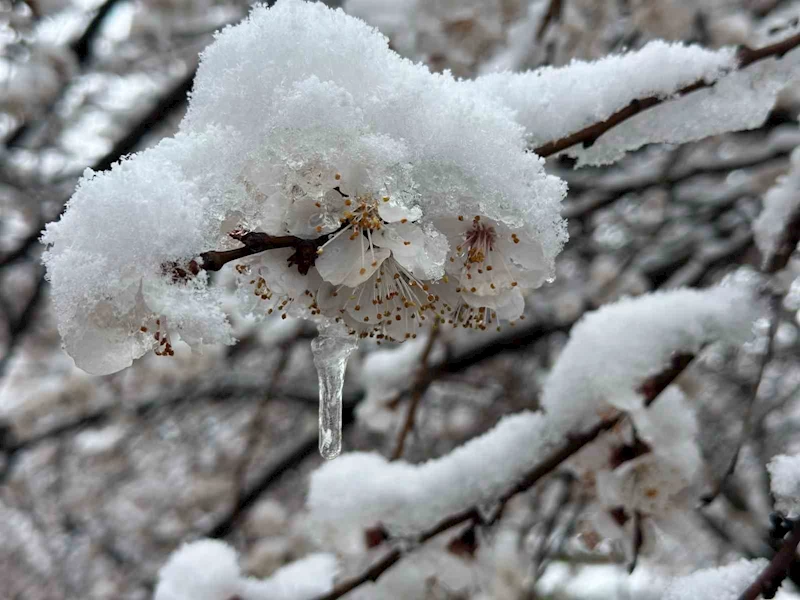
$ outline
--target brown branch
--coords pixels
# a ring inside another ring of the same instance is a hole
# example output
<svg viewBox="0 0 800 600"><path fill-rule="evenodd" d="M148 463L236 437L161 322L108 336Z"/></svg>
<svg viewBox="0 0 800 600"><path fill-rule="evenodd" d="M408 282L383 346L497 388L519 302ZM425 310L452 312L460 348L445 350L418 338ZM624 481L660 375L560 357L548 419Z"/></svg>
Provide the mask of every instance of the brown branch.
<svg viewBox="0 0 800 600"><path fill-rule="evenodd" d="M275 395L278 389L278 384L288 362L293 344L296 338L292 338L281 344L279 357L266 391L263 395L261 401L256 408L247 429L245 446L240 460L234 473L233 482L236 487L236 492L234 496L234 504L240 503L246 494L247 480L247 470L251 463L251 458L268 404Z"/></svg>
<svg viewBox="0 0 800 600"><path fill-rule="evenodd" d="M787 264L797 246L800 241L800 210L796 210L790 219L779 241L777 249L770 259L765 262L763 269L765 273L772 274L776 273L784 268Z"/></svg>
<svg viewBox="0 0 800 600"><path fill-rule="evenodd" d="M74 52L80 64L84 64L88 62L91 56L91 49L101 30L108 16L120 0L106 0L98 8L83 33L71 46L72 51Z"/></svg>
<svg viewBox="0 0 800 600"><path fill-rule="evenodd" d="M712 88L717 82L708 83L704 80L699 80L680 89L674 94L668 97L651 96L632 100L628 105L614 113L605 120L598 122L558 140L549 142L535 149L534 152L540 156L547 157L558 153L577 144L581 144L585 147L589 147L598 140L600 136L621 123L646 110L669 101L674 98L686 95L698 90ZM782 41L757 49L752 49L746 46L740 47L737 53L738 65L739 70L769 57L779 58L788 52L800 46L800 32Z"/></svg>
<svg viewBox="0 0 800 600"><path fill-rule="evenodd" d="M642 192L653 187L664 186L674 186L697 176L725 175L735 170L759 167L769 162L787 158L796 146L787 144L764 150L756 150L752 153L731 159L712 161L702 164L684 165L665 177L659 172L649 173L635 178L631 177L620 183L605 184L595 178L588 184L582 180L576 181L568 181L570 193L591 191L601 193L564 206L561 215L568 219L583 219L594 212L611 204L629 194ZM714 209L725 208L739 200L739 196L732 196Z"/></svg>
<svg viewBox="0 0 800 600"><path fill-rule="evenodd" d="M412 390L411 398L405 420L400 430L394 450L391 456L391 460L396 460L402 457L407 437L414 428L417 410L421 400L425 392L433 381L428 372L428 363L430 355L441 328L434 323L429 336L426 345L420 358L420 365L416 380Z"/></svg>
<svg viewBox="0 0 800 600"><path fill-rule="evenodd" d="M537 29L536 36L536 41L541 42L547 29L551 22L555 21L559 21L562 13L563 4L563 0L550 0L550 1L547 11L544 16Z"/></svg>
<svg viewBox="0 0 800 600"><path fill-rule="evenodd" d="M791 567L797 556L797 548L800 543L800 526L795 525L794 529L768 564L753 583L739 596L739 600L756 600L761 596L768 598L772 598L788 575Z"/></svg>
<svg viewBox="0 0 800 600"><path fill-rule="evenodd" d="M567 442L559 449L533 468L516 484L510 488L498 498L499 508L489 520L482 518L480 508L475 506L447 517L432 528L417 536L416 543L421 544L456 526L468 523L491 525L502 515L503 509L510 499L518 494L527 490L554 471L563 463L601 435L621 423L624 418L623 413L603 420L587 431L567 437ZM637 391L643 395L645 406L650 406L658 397L689 365L694 358L693 354L675 354L669 367L662 372L647 379ZM340 583L329 593L315 600L336 600L361 585L369 581L374 581L400 559L402 554L399 549L394 549L372 565L364 572Z"/></svg>
<svg viewBox="0 0 800 600"><path fill-rule="evenodd" d="M171 265L173 276L180 279L188 277L190 273L194 275L198 274L200 270L213 271L219 271L225 264L244 257L270 250L285 248L294 248L295 252L287 259L290 265L296 265L301 274L306 275L315 262L319 249L328 239L327 235L314 239L304 239L294 236L272 236L262 232L245 232L235 231L228 234L233 238L242 242L244 246L229 250L204 252L199 255L200 261L192 260L188 265L188 272L176 265Z"/></svg>

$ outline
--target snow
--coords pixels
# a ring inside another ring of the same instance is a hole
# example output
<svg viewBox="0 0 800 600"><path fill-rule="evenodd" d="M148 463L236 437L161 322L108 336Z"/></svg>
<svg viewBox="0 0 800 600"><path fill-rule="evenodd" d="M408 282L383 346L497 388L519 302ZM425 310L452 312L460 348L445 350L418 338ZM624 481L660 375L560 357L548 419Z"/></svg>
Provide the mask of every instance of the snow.
<svg viewBox="0 0 800 600"><path fill-rule="evenodd" d="M728 132L755 129L763 124L772 110L779 93L791 83L800 77L800 52L794 50L779 60L769 59L732 73L721 79L711 88L697 91L647 110L615 127L601 137L589 148L575 147L567 153L578 158L578 166L611 164L626 154L647 144L660 143L681 144Z"/></svg>
<svg viewBox="0 0 800 600"><path fill-rule="evenodd" d="M677 578L671 582L665 591L662 600L694 600L698 598L713 598L717 600L737 600L742 592L751 584L768 563L766 559L751 560L741 559L723 567L703 569L684 577Z"/></svg>
<svg viewBox="0 0 800 600"><path fill-rule="evenodd" d="M653 40L638 51L603 58L596 61L575 61L564 67L546 67L523 73L508 72L483 75L475 81L476 87L499 98L517 113L517 118L525 127L529 144L535 148L548 142L557 140L607 118L630 103L633 99L651 96L667 98L683 87L699 80L714 82L736 67L734 48L711 51L698 47Z"/></svg>
<svg viewBox="0 0 800 600"><path fill-rule="evenodd" d="M348 453L316 470L311 476L307 505L314 527L321 538L335 538L342 532L365 529L380 524L393 534L400 536L417 534L432 527L445 517L477 505L491 505L497 497L551 450L561 437L549 425L542 413L525 412L504 418L489 432L472 440L443 457L415 465L400 461L391 462L376 453Z"/></svg>
<svg viewBox="0 0 800 600"><path fill-rule="evenodd" d="M572 329L570 339L559 357L544 386L541 402L545 411L566 429L586 427L600 414L614 408L629 412L642 410L644 397L637 390L648 377L657 374L669 366L671 357L678 352L697 353L706 342L719 341L735 344L745 341L750 335L752 322L757 315L752 294L742 287L720 286L704 290L682 289L626 299L587 314Z"/></svg>
<svg viewBox="0 0 800 600"><path fill-rule="evenodd" d="M765 265L769 262L777 251L790 220L800 208L800 147L792 151L790 172L782 177L778 181L766 194L764 198L764 208L753 224L754 237Z"/></svg>
<svg viewBox="0 0 800 600"><path fill-rule="evenodd" d="M155 600L229 600L235 597L242 597L248 600L309 600L330 591L337 569L336 559L330 554L314 554L283 567L267 579L258 580L241 575L236 551L225 543L217 540L201 540L180 546L159 572L159 578L154 597Z"/></svg>
<svg viewBox="0 0 800 600"><path fill-rule="evenodd" d="M60 221L48 225L42 239L48 246L44 258L64 347L79 367L93 374L106 374L129 366L132 361L157 346L155 320L165 317L175 333L198 345L231 341L230 328L220 307L220 294L206 286L204 277L176 286L163 272L165 263L182 262L217 244L226 209L214 200L221 190L221 181L232 175L223 161L213 160L214 154L236 146L224 132L210 130L204 134L181 134L102 173L86 172Z"/></svg>
<svg viewBox="0 0 800 600"><path fill-rule="evenodd" d="M516 112L518 121L525 126L527 137L532 148L558 140L609 117L635 100L653 96L663 99L669 98L680 89L698 81L715 84L712 88L697 91L646 110L614 127L587 148L577 145L567 150L566 154L578 158L578 166L611 164L629 152L651 143L684 143L727 132L751 129L761 126L771 110L780 91L800 76L800 52L794 50L780 59L766 59L738 71L735 48L712 50L653 40L640 50L591 62L577 61L560 68L547 67L523 73L506 72L481 76L474 82L477 87L500 99Z"/></svg>
<svg viewBox="0 0 800 600"><path fill-rule="evenodd" d="M181 546L170 558L159 572L159 579L155 594L155 600L187 600L191 597L195 600L225 600L237 594L240 581L240 573L235 550L223 542L211 540L204 540Z"/></svg>
<svg viewBox="0 0 800 600"><path fill-rule="evenodd" d="M776 499L776 509L788 516L795 519L800 513L800 455L779 455L772 458L767 467L770 475L771 489Z"/></svg>

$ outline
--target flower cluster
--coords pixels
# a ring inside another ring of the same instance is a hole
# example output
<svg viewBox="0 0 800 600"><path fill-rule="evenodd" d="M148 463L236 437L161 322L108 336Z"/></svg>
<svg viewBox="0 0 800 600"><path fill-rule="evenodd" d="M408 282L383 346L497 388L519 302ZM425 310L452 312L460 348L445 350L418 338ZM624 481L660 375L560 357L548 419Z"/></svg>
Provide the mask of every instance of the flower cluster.
<svg viewBox="0 0 800 600"><path fill-rule="evenodd" d="M80 367L97 374L119 370L152 347L167 355L176 335L193 345L233 341L218 288L213 287L199 257L204 251L232 249L244 231L314 241L318 254L299 269L294 248L287 247L251 255L234 264L242 310L262 315L276 312L342 324L351 335L400 341L415 337L419 328L436 320L481 330L522 316L525 293L552 277L555 257L567 237L559 203L567 191L564 182L544 172L542 159L527 151L524 132L511 111L493 97L446 74L437 75L394 54L383 36L358 20L319 4L282 0L272 8L257 7L243 24L224 30L202 56L188 112L177 135L114 166L109 173L87 173L61 220L48 226L43 239L50 246L45 256L66 348Z"/></svg>

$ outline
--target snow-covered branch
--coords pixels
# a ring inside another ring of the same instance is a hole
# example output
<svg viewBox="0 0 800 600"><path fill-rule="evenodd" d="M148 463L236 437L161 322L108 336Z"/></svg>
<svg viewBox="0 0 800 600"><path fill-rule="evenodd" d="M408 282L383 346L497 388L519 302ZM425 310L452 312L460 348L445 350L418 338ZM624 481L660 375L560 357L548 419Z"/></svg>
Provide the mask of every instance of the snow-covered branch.
<svg viewBox="0 0 800 600"><path fill-rule="evenodd" d="M180 547L159 572L159 581L155 591L154 600L228 600L232 598L243 598L247 600L309 600L330 589L337 570L336 560L332 555L324 554L311 555L282 568L264 581L242 576L236 553L231 547L221 541L203 540Z"/></svg>
<svg viewBox="0 0 800 600"><path fill-rule="evenodd" d="M376 454L348 453L312 474L307 504L318 535L329 543L349 531L380 527L394 537L409 537L420 544L457 525L468 522L493 523L509 499L534 485L601 435L619 425L629 414L657 445L661 420L672 412L657 413L646 410L682 372L703 344L720 339L733 343L747 338L754 315L746 294L732 287L701 291L682 290L623 302L590 315L575 327L571 339L552 372L542 402L545 412L528 412L504 418L494 429L439 459L416 465L389 461ZM393 551L358 579L363 582L395 562L400 558ZM605 357L611 354L617 359L617 372L605 359L594 364L592 356ZM654 375L653 365L670 365ZM650 321L655 313L664 314L664 320ZM636 337L621 335L623 331L637 331ZM651 501L661 491L646 492ZM606 353L597 351L613 341ZM344 590L354 582L343 582Z"/></svg>
<svg viewBox="0 0 800 600"><path fill-rule="evenodd" d="M582 164L606 164L647 143L684 143L721 132L758 127L766 117L778 92L798 75L794 50L800 45L800 33L756 49L744 47L713 52L699 48L653 42L639 51L594 62L576 62L562 69L546 68L522 74L508 73L485 75L475 81L479 88L500 98L517 112L517 118L526 128L529 143L540 156L550 156L582 144L570 152ZM649 116L624 129L613 139L600 137L647 110ZM754 67L749 74L745 68L759 63L767 66ZM747 85L758 86L758 90L747 91ZM652 110L664 104L664 111Z"/></svg>

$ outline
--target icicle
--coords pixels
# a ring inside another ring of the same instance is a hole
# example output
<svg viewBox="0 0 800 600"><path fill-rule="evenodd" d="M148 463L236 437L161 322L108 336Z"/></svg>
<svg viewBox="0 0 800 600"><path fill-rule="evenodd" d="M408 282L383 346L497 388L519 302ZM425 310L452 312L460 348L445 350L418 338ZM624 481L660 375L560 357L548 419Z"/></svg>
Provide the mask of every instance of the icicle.
<svg viewBox="0 0 800 600"><path fill-rule="evenodd" d="M332 459L340 455L342 443L342 392L347 361L350 355L357 348L357 340L355 336L341 334L320 327L319 336L311 342L314 363L318 373L319 383L319 453L326 459Z"/></svg>

